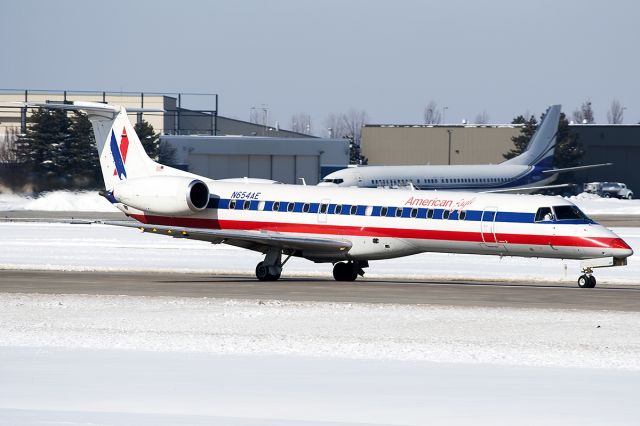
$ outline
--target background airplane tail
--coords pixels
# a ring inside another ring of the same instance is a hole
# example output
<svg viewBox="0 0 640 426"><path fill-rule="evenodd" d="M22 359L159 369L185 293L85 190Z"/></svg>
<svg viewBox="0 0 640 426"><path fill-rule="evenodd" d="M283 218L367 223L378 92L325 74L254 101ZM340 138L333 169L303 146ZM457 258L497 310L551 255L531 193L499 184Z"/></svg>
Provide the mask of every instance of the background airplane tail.
<svg viewBox="0 0 640 426"><path fill-rule="evenodd" d="M536 166L548 168L553 167L553 161L555 149L561 109L561 105L552 105L546 112L543 119L527 146L526 150L518 156L504 162L501 164L524 165Z"/></svg>

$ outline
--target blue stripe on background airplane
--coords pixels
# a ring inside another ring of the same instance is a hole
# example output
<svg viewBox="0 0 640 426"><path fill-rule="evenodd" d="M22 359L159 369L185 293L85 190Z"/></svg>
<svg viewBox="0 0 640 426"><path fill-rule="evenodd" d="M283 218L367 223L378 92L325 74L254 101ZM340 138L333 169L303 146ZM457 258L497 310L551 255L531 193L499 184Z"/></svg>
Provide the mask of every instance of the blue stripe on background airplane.
<svg viewBox="0 0 640 426"><path fill-rule="evenodd" d="M550 185L560 173L610 165L611 163L557 169L553 168L553 162L561 105L552 105L547 111L537 130L522 154L499 164L491 165L414 165L392 166L360 166L339 170L328 175L317 185L324 186L386 187L400 187L411 186L417 189L425 189L466 190L484 192L513 192L524 193L542 189L566 187L566 184Z"/></svg>
<svg viewBox="0 0 640 426"><path fill-rule="evenodd" d="M437 191L414 191L266 184L217 181L156 163L147 156L122 106L77 102L73 104L20 104L29 106L85 111L93 126L105 187L103 195L119 209L139 222L105 222L113 225L137 227L145 231L171 236L232 245L264 253L266 258L255 267L258 280L278 280L286 261L293 255L320 263L333 263L333 277L339 281L354 281L372 261L428 252L436 252L574 259L582 260L582 274L578 280L578 286L589 288L596 285L593 268L624 265L634 251L613 232L589 219L573 203L557 197Z"/></svg>

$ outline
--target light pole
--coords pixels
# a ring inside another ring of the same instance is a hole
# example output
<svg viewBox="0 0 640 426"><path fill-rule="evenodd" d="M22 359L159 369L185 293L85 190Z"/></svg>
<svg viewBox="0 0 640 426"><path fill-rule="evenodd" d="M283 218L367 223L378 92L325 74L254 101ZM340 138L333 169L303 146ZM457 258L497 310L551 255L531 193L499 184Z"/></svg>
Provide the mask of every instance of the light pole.
<svg viewBox="0 0 640 426"><path fill-rule="evenodd" d="M444 106L443 108L442 117L442 121L443 123L441 124L446 124L445 117L446 110L448 109L448 106Z"/></svg>
<svg viewBox="0 0 640 426"><path fill-rule="evenodd" d="M448 164L451 165L451 151L452 135L452 131L451 129L447 129L448 137Z"/></svg>

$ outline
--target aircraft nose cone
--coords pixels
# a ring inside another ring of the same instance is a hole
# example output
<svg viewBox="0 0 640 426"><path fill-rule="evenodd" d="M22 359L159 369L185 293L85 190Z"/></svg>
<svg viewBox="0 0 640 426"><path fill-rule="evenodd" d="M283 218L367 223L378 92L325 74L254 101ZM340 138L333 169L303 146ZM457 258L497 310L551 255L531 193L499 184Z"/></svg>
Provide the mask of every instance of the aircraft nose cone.
<svg viewBox="0 0 640 426"><path fill-rule="evenodd" d="M620 237L615 238L609 243L609 247L612 251L613 256L616 257L625 258L630 256L634 253L632 248Z"/></svg>

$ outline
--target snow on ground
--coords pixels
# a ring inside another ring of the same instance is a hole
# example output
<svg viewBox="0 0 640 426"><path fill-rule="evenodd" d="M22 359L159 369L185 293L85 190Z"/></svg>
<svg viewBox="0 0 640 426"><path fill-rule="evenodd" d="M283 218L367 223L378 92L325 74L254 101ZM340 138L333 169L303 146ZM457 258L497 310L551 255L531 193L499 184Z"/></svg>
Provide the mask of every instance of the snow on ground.
<svg viewBox="0 0 640 426"><path fill-rule="evenodd" d="M636 399L640 373L640 313L631 312L354 304L153 297L19 294L0 294L0 425L74 424L79 425L173 425L292 426L365 424L586 425L614 424L635 425L640 414ZM261 254L226 246L140 233L132 229L105 226L35 223L0 223L0 268L71 270L130 270L252 274ZM408 278L521 279L574 282L578 274L577 262L442 254L427 254L372 263L367 276ZM94 200L105 201L94 194L54 194L33 201L0 196L0 209L112 211L110 205L95 207ZM626 267L597 270L599 283L637 283L640 267L634 254ZM638 213L637 201L595 200L585 210L589 213ZM331 267L293 258L287 265L285 275L331 276ZM640 253L640 228L620 228L614 230Z"/></svg>
<svg viewBox="0 0 640 426"><path fill-rule="evenodd" d="M78 192L66 191L52 191L36 196L13 194L0 194L0 211L21 210L52 211L111 212L119 211L95 191L82 191ZM597 195L586 193L581 194L567 198L580 207L587 215L608 214L635 214L640 215L640 200L622 200L611 198L602 198Z"/></svg>
<svg viewBox="0 0 640 426"><path fill-rule="evenodd" d="M326 358L430 361L441 362L623 369L640 371L640 312L598 312L534 309L416 306L411 305L229 300L203 298L14 294L0 294L0 346L21 347L49 347L174 352L201 352L220 355L289 355Z"/></svg>
<svg viewBox="0 0 640 426"><path fill-rule="evenodd" d="M84 271L163 271L253 275L255 266L263 258L261 254L229 246L143 233L135 229L96 224L71 224L28 222L0 222L0 269L26 269ZM524 280L540 282L575 282L580 272L579 262L553 259L519 258L438 253L426 253L407 257L370 262L371 267L366 270L366 277L425 280L430 279L505 280ZM628 265L623 267L603 268L596 271L599 284L636 284L640 275L640 263L636 254L628 259ZM332 266L328 264L315 264L304 259L292 258L286 265L283 275L288 277L303 276L331 277ZM640 228L616 228L616 232L630 244L636 253L640 253Z"/></svg>
<svg viewBox="0 0 640 426"><path fill-rule="evenodd" d="M45 211L67 211L90 212L117 212L118 210L102 196L98 195L97 191L81 191L77 192L69 191L53 191L34 196L8 193L0 194L0 211L24 210Z"/></svg>

